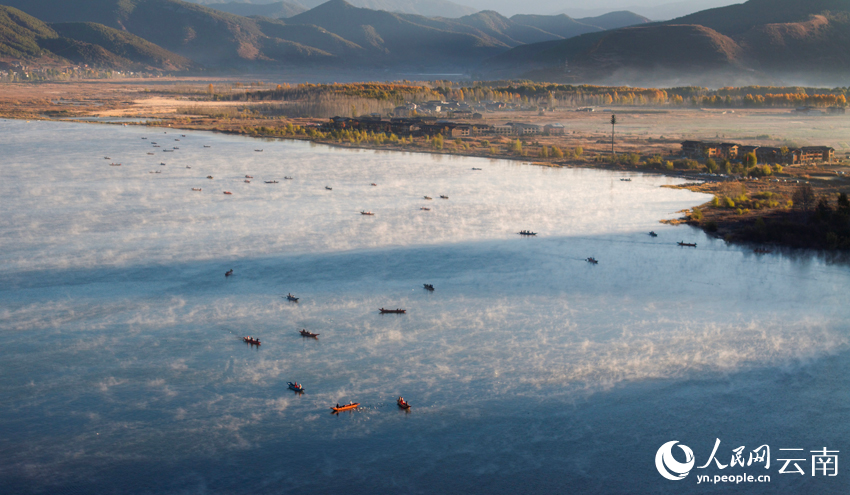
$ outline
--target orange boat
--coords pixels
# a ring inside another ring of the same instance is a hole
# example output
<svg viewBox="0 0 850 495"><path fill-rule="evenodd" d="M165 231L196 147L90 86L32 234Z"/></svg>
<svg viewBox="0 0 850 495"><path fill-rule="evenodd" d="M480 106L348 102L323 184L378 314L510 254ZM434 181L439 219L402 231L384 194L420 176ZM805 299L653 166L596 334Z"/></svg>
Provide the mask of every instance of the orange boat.
<svg viewBox="0 0 850 495"><path fill-rule="evenodd" d="M232 195L232 192L228 191L224 191L223 194L228 195Z"/></svg>
<svg viewBox="0 0 850 495"><path fill-rule="evenodd" d="M338 403L336 407L331 407L332 411L336 413L341 411L352 410L357 408L360 404L361 403L352 403L350 402L349 404L345 404L341 406Z"/></svg>

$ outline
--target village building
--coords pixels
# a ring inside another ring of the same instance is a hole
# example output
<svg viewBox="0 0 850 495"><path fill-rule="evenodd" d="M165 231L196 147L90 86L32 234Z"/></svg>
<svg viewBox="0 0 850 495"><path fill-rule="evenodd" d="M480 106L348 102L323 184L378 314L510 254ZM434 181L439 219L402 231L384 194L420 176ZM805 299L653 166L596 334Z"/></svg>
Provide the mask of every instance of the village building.
<svg viewBox="0 0 850 495"><path fill-rule="evenodd" d="M787 159L786 155L780 148L772 147L757 147L755 152L758 163L785 163Z"/></svg>
<svg viewBox="0 0 850 495"><path fill-rule="evenodd" d="M800 148L800 163L832 162L834 158L834 149L826 146L811 146Z"/></svg>
<svg viewBox="0 0 850 495"><path fill-rule="evenodd" d="M513 126L509 124L504 124L502 125L497 125L493 126L493 133L499 135L514 135L515 131Z"/></svg>
<svg viewBox="0 0 850 495"><path fill-rule="evenodd" d="M526 135L541 134L541 125L522 123L514 123L513 126L517 135Z"/></svg>
<svg viewBox="0 0 850 495"><path fill-rule="evenodd" d="M554 123L552 124L548 124L543 127L544 134L551 135L565 135L565 128L562 124L558 123Z"/></svg>

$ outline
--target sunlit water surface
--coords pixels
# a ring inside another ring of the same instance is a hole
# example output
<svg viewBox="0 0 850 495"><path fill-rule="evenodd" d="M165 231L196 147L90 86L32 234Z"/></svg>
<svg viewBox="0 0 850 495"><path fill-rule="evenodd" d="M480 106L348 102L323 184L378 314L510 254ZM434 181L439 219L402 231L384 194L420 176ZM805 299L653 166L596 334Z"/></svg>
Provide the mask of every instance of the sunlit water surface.
<svg viewBox="0 0 850 495"><path fill-rule="evenodd" d="M0 123L2 170L0 220L0 492L9 493L385 493L394 489L414 493L749 492L802 491L846 494L848 478L777 477L771 484L739 487L697 485L694 475L678 483L662 479L654 467L655 450L670 439L686 443L704 461L718 437L727 453L739 445L848 448L848 264L801 250L756 256L751 248L727 245L690 227L658 224L708 197L662 186L675 179L600 171L546 168L508 161L336 149L299 142L267 142L223 135L134 127L5 121ZM330 415L329 406L351 400L363 403L358 412ZM257 336L264 344L254 349L238 340L241 335ZM285 387L292 379L304 384L307 392L297 396ZM400 394L414 405L408 414L394 405ZM407 315L379 315L380 307L407 309ZM318 340L299 337L302 328L321 334ZM534 239L516 235L523 228L540 232ZM301 298L297 305L280 297L290 292ZM679 240L699 243L697 249L676 246Z"/></svg>

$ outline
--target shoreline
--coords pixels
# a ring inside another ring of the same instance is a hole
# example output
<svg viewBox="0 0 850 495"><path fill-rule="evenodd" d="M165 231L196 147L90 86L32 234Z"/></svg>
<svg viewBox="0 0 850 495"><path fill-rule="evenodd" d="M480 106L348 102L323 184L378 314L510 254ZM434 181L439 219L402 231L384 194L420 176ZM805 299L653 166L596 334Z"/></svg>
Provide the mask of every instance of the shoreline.
<svg viewBox="0 0 850 495"><path fill-rule="evenodd" d="M87 120L71 117L56 119L42 114L37 116L3 116L10 119L93 124L157 127L190 131L203 131L265 139L304 141L336 148L454 156L521 162L528 165L605 170L627 174L648 174L692 181L684 184L661 186L684 189L714 195L713 201L697 205L688 210L683 210L680 218L669 220L659 220L659 223L679 225L684 223L702 230L708 235L732 243L751 246L755 245L764 251L766 246L796 247L826 251L850 249L850 241L798 240L783 239L781 231L765 236L762 227L766 222L793 228L792 222L801 222L791 206L782 207L779 202L769 207L758 202L747 201L746 206L759 205L755 208L737 208L734 215L716 204L717 199L730 197L730 190L738 190L737 199L764 194L782 196L784 204L790 204L790 192L787 180L772 182L741 178L714 181L709 177L702 178L683 170L662 170L606 161L601 153L576 159L544 158L508 153L487 153L476 151L484 148L438 149L412 143L408 145L386 144L374 144L367 141L347 143L341 140L316 138L305 134L279 135L257 132L257 127L246 127L243 121L227 125L220 119L207 119L203 122L187 122L176 119L149 118L157 123L134 121L126 122ZM818 189L835 189L822 184L818 184ZM797 184L800 180L791 178L790 183ZM762 228L760 232L753 232L756 227ZM145 119L148 117L131 117L137 119ZM797 177L788 173L787 177ZM301 119L312 121L319 119Z"/></svg>

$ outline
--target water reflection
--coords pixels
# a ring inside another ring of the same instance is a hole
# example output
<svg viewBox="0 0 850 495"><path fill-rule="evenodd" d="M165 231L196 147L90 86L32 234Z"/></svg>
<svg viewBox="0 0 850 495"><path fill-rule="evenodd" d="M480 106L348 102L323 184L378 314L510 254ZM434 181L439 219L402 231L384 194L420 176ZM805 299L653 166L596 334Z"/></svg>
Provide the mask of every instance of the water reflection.
<svg viewBox="0 0 850 495"><path fill-rule="evenodd" d="M838 413L810 411L809 400L846 410L847 307L843 297L850 281L844 256L781 250L758 256L748 246L730 246L690 228L657 224L707 197L659 186L676 180L648 175L621 182L618 173L576 169L551 169L498 160L353 151L298 142L271 142L254 154L255 140L188 132L161 175L149 177L148 139L160 130L43 123L3 122L0 140L6 152L0 221L0 340L4 353L0 391L7 400L0 412L2 479L15 491L115 491L119 480L132 480L121 492L179 492L201 488L248 494L269 489L308 493L344 485L355 494L403 488L424 493L470 491L502 493L569 486L591 491L658 489L650 461L660 441L680 437L695 447L720 435L769 437L797 408L808 412L807 425ZM349 399L363 402L358 410L328 417L329 407ZM416 405L413 414L401 414L394 400L401 395ZM287 380L309 385L309 394L289 394ZM419 211L423 195L450 197L432 201L427 215ZM406 308L406 315L379 315L380 308ZM245 334L261 339L262 347L239 342ZM829 439L847 438L838 421ZM102 155L123 163L119 170L106 166ZM777 416L757 417L763 403ZM679 240L698 243L696 250L678 247ZM297 305L280 297L288 292L302 299ZM534 238L517 236L523 228L540 233ZM292 175L274 186L261 181ZM302 337L302 329L322 335L318 339ZM223 280L220 273L233 267L235 276ZM232 466L254 465L250 475Z"/></svg>

